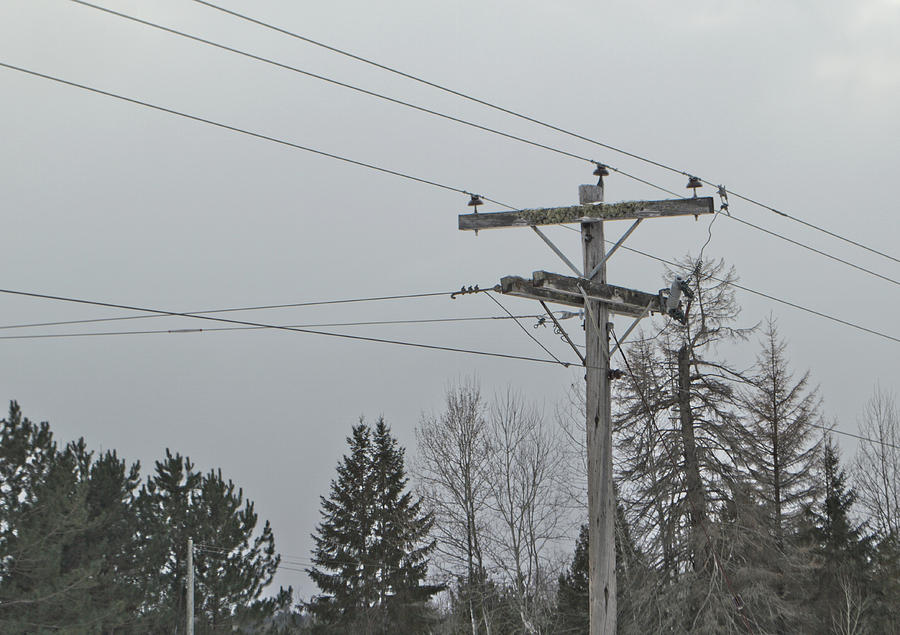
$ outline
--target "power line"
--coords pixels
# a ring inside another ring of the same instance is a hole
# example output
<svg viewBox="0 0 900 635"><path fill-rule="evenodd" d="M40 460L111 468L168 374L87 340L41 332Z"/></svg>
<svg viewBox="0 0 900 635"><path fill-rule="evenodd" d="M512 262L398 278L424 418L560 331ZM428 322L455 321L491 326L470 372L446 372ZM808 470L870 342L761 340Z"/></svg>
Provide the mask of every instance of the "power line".
<svg viewBox="0 0 900 635"><path fill-rule="evenodd" d="M351 340L390 344L432 350L463 353L491 357L556 364L554 360L509 354L426 344L397 340L323 331L239 320L195 314L185 313L106 302L6 289L0 289L0 293L28 297L127 310L144 312L177 317L184 317L247 326L265 328L332 337Z"/></svg>
<svg viewBox="0 0 900 635"><path fill-rule="evenodd" d="M5 68L110 97L214 126L302 150L411 180L447 190L470 195L468 191L355 160L314 149L287 141L178 111L121 95L66 80L2 62L0 66ZM743 290L851 327L898 342L900 339L802 306L785 300L732 283L732 285ZM678 266L670 262L623 245L622 248L674 266ZM513 206L482 196L483 199L511 209L519 209Z"/></svg>
<svg viewBox="0 0 900 635"><path fill-rule="evenodd" d="M787 237L775 231L769 230L742 219L732 214L725 214L726 217L775 237L823 256L858 270L892 283L896 285L900 285L900 281L881 274L832 255L828 253Z"/></svg>
<svg viewBox="0 0 900 635"><path fill-rule="evenodd" d="M206 124L234 132L323 156L351 164L454 192L471 195L469 191L372 164L348 158L278 138L201 117L104 90L60 78L3 62L0 62L1 67L109 97ZM482 195L481 199L512 209L516 208Z"/></svg>
<svg viewBox="0 0 900 635"><path fill-rule="evenodd" d="M539 340L521 324L505 306L491 293L487 293L486 295L511 318L513 319L519 328L554 360L558 363L567 368L571 365L570 364L562 361L555 355Z"/></svg>
<svg viewBox="0 0 900 635"><path fill-rule="evenodd" d="M568 136L683 176L691 176L695 173L682 170L649 158L580 134L562 127L548 123L517 111L497 105L487 101L366 58L249 16L214 4L205 0L192 0L197 3L229 15L330 51L433 88ZM793 221L893 261L900 263L900 259L787 213L730 189L722 188L728 194ZM712 182L701 178L701 182L712 187L720 187Z"/></svg>
<svg viewBox="0 0 900 635"><path fill-rule="evenodd" d="M261 62L294 72L338 86L461 124L565 156L593 164L598 163L590 158L493 128L395 98L348 83L242 50L219 43L169 27L120 12L82 0L69 0L72 2L181 37L236 54ZM678 197L676 193L613 166L606 165L606 167L628 178ZM224 10L214 5L207 6Z"/></svg>
<svg viewBox="0 0 900 635"><path fill-rule="evenodd" d="M727 284L735 288L820 317L833 321L837 323L900 343L900 338L836 317L760 291L755 290L732 281L711 277L715 281ZM690 268L672 261L632 248L623 245L621 248L674 267L690 271Z"/></svg>
<svg viewBox="0 0 900 635"><path fill-rule="evenodd" d="M192 334L196 333L268 329L268 326L235 326L234 327L194 328L119 331L92 332L78 333L79 332L0 336L0 340L17 340L114 336L155 334ZM539 319L544 315L536 315L500 316L485 316L444 318L392 320L303 324L283 325L294 329L307 328L342 327L367 326L424 324L517 319ZM147 317L164 317L155 315Z"/></svg>
<svg viewBox="0 0 900 635"><path fill-rule="evenodd" d="M75 3L98 10L188 39L303 75L412 109L468 126L572 158L591 163L592 159L492 128L379 93L290 65L221 44L168 27L80 0L69 0Z"/></svg>
<svg viewBox="0 0 900 635"><path fill-rule="evenodd" d="M409 294L379 296L356 298L314 301L280 304L263 305L196 311L187 311L184 313L197 314L208 314L290 308L343 304L350 303L444 296L450 295L454 292L428 292ZM166 316L141 314L128 316L34 323L8 325L0 326L0 330L36 327L67 325L155 318Z"/></svg>
<svg viewBox="0 0 900 635"><path fill-rule="evenodd" d="M285 64L135 17L80 0L70 1L154 28L305 75L443 118L533 146L590 163L596 163L592 159L479 124L422 107ZM471 196L469 191L436 182L308 147L171 109L59 78L0 62L0 66L133 103L233 131L278 143L363 167ZM735 217L730 216L742 223L851 267L899 285L898 281L831 255L822 251ZM676 197L680 196L671 190L612 166L606 165L611 170L626 177ZM482 195L486 200L510 209L517 208Z"/></svg>
<svg viewBox="0 0 900 635"><path fill-rule="evenodd" d="M855 329L899 343L900 338L860 325L784 299L747 287L735 282L714 277L710 278L716 281L723 283L744 291L764 298L832 321ZM648 253L622 244L620 248L645 257L686 271L691 271L690 267ZM577 232L577 229L564 226L564 228ZM611 241L605 241L610 245L615 244Z"/></svg>
<svg viewBox="0 0 900 635"><path fill-rule="evenodd" d="M552 146L511 134L483 125L369 90L265 57L222 44L169 27L91 3L84 0L69 0L75 3L158 30L290 71L425 113L442 118L565 156L592 163L592 159ZM729 217L748 226L856 269L893 283L900 286L900 281L896 280L827 253L823 251L764 228L734 216ZM679 195L671 190L611 166L606 166L617 173L679 198Z"/></svg>
<svg viewBox="0 0 900 635"><path fill-rule="evenodd" d="M878 440L867 437L861 435L843 431L833 427L825 426L820 424L810 423L809 425L826 431L830 433L836 433L868 442L874 445L878 445L900 450L900 446L886 441Z"/></svg>

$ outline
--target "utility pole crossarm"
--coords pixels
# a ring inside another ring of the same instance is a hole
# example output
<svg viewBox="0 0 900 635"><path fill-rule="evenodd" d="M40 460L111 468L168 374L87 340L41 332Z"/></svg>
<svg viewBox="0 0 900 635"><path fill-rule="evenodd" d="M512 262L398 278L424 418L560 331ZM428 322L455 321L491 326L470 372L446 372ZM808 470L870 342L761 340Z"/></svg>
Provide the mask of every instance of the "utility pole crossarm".
<svg viewBox="0 0 900 635"><path fill-rule="evenodd" d="M606 304L609 311L619 314L637 317L644 316L649 305L651 311L660 311L658 296L635 290L542 271L536 271L531 280L515 276L504 277L501 281L501 293L527 298L547 301L580 308L584 306L584 300L579 286L583 287L590 298L598 300Z"/></svg>
<svg viewBox="0 0 900 635"><path fill-rule="evenodd" d="M500 288L502 293L540 301L558 328L558 323L544 302L584 308L585 347L583 355L560 327L561 332L585 365L585 403L588 515L589 635L616 635L617 589L615 562L615 525L616 503L613 485L611 408L609 335L611 331L610 313L616 313L636 318L625 334L625 338L649 312L658 312L684 319L678 303L684 281L677 277L666 297L665 291L653 294L608 284L606 267L609 259L645 218L708 214L715 213L712 197L612 203L603 203L603 177L609 174L607 167L597 163L593 176L600 176L597 185L579 186L579 205L574 206L459 215L459 230L475 230L511 227L531 227L577 275L573 277L541 271L535 271L530 279L514 276L502 277ZM577 268L536 226L580 223L583 266ZM605 248L604 220L636 220L607 253ZM692 177L688 186L696 191L700 181Z"/></svg>
<svg viewBox="0 0 900 635"><path fill-rule="evenodd" d="M530 209L506 212L480 213L458 215L459 230L474 230L574 223L597 222L608 220L634 220L646 218L691 215L710 214L714 212L713 197L700 197L698 198L674 199L654 201L631 201L615 203L599 203L562 207Z"/></svg>
<svg viewBox="0 0 900 635"><path fill-rule="evenodd" d="M576 278L543 271L533 272L533 282L536 287L554 290L559 293L581 297L581 287L593 299L597 299L608 305L608 309L614 313L636 317L644 315L650 305L650 311L660 311L658 295L594 281L588 281Z"/></svg>

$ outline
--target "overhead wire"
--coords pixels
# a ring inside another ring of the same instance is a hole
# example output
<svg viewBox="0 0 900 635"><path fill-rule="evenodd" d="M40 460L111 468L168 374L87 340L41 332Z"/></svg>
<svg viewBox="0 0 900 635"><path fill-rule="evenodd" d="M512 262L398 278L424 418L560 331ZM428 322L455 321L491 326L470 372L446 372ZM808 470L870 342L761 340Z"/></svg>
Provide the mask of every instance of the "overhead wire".
<svg viewBox="0 0 900 635"><path fill-rule="evenodd" d="M564 150L456 117L372 91L291 65L222 44L169 27L120 12L82 0L69 1L178 36L300 74L374 97L481 130L589 163L597 163L590 158L575 154ZM745 224L821 254L890 281L896 281L853 264L769 231L750 223ZM677 193L649 181L607 165L612 170L627 177L674 196L678 197Z"/></svg>
<svg viewBox="0 0 900 635"><path fill-rule="evenodd" d="M194 328L117 331L93 332L42 333L22 335L0 336L0 340L14 340L68 338L157 334L192 334L196 333L268 329L270 326L234 326L232 327ZM397 325L426 324L516 319L539 319L544 315L532 314L534 315L500 316L481 316L446 318L412 319L345 322L299 324L293 324L283 325L291 328L316 328ZM153 315L147 317L165 317Z"/></svg>
<svg viewBox="0 0 900 635"><path fill-rule="evenodd" d="M411 299L451 295L455 292L427 292L409 294L378 296L344 299L312 301L278 304L261 305L192 311L185 311L185 313L198 314L209 314L277 309L319 306L403 299ZM0 330L38 327L68 325L153 318L166 317L158 315L139 314L127 316L46 322L5 325L0 325Z"/></svg>
<svg viewBox="0 0 900 635"><path fill-rule="evenodd" d="M767 293L755 290L735 282L710 276L712 280L727 284L735 288L764 298L832 321L858 330L882 337L900 344L900 338L860 325L790 301L782 299ZM675 262L623 245L621 248L668 265L690 271L690 268Z"/></svg>
<svg viewBox="0 0 900 635"><path fill-rule="evenodd" d="M248 136L264 140L373 170L446 190L469 195L474 193L463 189L376 165L356 160L275 137L256 132L162 106L61 78L0 61L0 67L15 71L112 98L220 128ZM482 195L481 199L512 209L516 208Z"/></svg>
<svg viewBox="0 0 900 635"><path fill-rule="evenodd" d="M835 433L850 437L876 445L887 447L897 450L900 450L900 446L887 441L880 440L840 430L832 426L827 426L813 423L809 423L810 426L821 429L830 433Z"/></svg>
<svg viewBox="0 0 900 635"><path fill-rule="evenodd" d="M29 297L137 311L142 311L167 316L192 318L234 324L249 328L283 330L318 335L331 336L346 339L399 345L418 348L454 352L557 365L565 367L580 364L542 358L425 344L404 341L312 330L305 328L284 325L264 324L203 315L194 313L183 313L104 302L44 294L4 289L0 289L0 293ZM895 447L889 443L880 441L828 427L815 425L829 431L870 442ZM47 337L74 337L99 334L59 334L35 335L34 338ZM680 266L678 264L645 254L636 252L671 265ZM875 334L892 339L897 339L856 325L852 325ZM754 293L758 292L715 278L711 278ZM488 316L480 319L507 319L502 316ZM196 329L196 331L229 330L227 329ZM15 338L27 338L31 336L11 336ZM186 333L195 329L184 329ZM779 302L779 298L770 298ZM522 318L535 316L518 316ZM797 306L804 310L812 310ZM838 321L838 319L825 316Z"/></svg>
<svg viewBox="0 0 900 635"><path fill-rule="evenodd" d="M819 311L740 284L736 282L714 277L709 278L738 289L816 316L895 342L900 343L900 338ZM620 248L667 265L690 272L691 268L687 266L622 244ZM563 226L566 229L577 232L579 229ZM606 240L606 244L613 245L612 241Z"/></svg>
<svg viewBox="0 0 900 635"><path fill-rule="evenodd" d="M713 224L720 215L779 239L817 254L857 270L876 277L896 285L900 285L900 280L892 278L833 255L829 253L788 237L778 232L765 228L743 219L729 210L725 212L727 205L713 213L713 217L708 226L708 237L701 250L701 255L713 236L711 230ZM680 198L678 194L672 190L649 181L625 174L630 178L639 180L643 183L660 191ZM616 168L606 165L604 166L618 173ZM720 193L727 191L723 188L719 188Z"/></svg>
<svg viewBox="0 0 900 635"><path fill-rule="evenodd" d="M466 100L562 134L574 138L682 176L694 176L696 172L689 172L564 128L442 85L350 52L324 43L233 10L228 9L204 0L191 0L196 3L290 37L330 51ZM727 188L722 188L729 194L751 204L850 244L893 261L900 263L900 259L768 205L748 196ZM711 181L697 177L703 183L712 187L721 187Z"/></svg>
<svg viewBox="0 0 900 635"><path fill-rule="evenodd" d="M510 354L419 343L406 341L316 330L232 319L205 315L185 313L107 302L7 289L0 289L0 293L24 297L28 297L134 311L141 311L149 313L211 321L247 326L258 327L339 338L348 340L363 341L450 352L464 353L488 357L523 360L556 365L557 361L540 358Z"/></svg>
<svg viewBox="0 0 900 635"><path fill-rule="evenodd" d="M567 368L570 366L570 363L562 361L553 353L539 340L521 324L517 318L495 297L493 293L486 293L485 295L490 299L507 314L509 318L512 318L520 329L553 359L558 363Z"/></svg>
<svg viewBox="0 0 900 635"><path fill-rule="evenodd" d="M549 151L572 158L591 163L592 159L544 144L444 113L344 82L294 66L225 45L181 31L81 0L70 0L71 2L101 11L153 28L261 62L294 72L338 86L438 117Z"/></svg>
<svg viewBox="0 0 900 635"><path fill-rule="evenodd" d="M344 82L291 65L229 46L176 29L127 14L83 0L70 0L71 2L174 35L223 50L309 77L438 117L575 159L590 163L598 163L592 159L555 147L457 117ZM828 253L754 224L730 214L733 219L750 227L848 266L895 284L900 285L899 281L832 255ZM631 179L676 197L680 196L671 190L612 166L603 164L608 168ZM719 191L727 191L723 186ZM716 220L714 216L710 224Z"/></svg>
<svg viewBox="0 0 900 635"><path fill-rule="evenodd" d="M82 0L69 0L74 3L100 11L178 36L323 81L407 107L552 152L593 164L598 164L593 159L516 135L394 98L347 83L225 45L178 30ZM344 157L232 126L123 96L0 62L5 67L95 92L166 112L186 117L209 124L287 145L324 156L450 190L471 196L472 192ZM817 249L740 219L732 215L731 217L751 227L859 270L900 285L900 282ZM609 169L628 178L679 198L677 193L669 189L610 165L604 164ZM486 200L510 209L516 209L510 205L482 196Z"/></svg>
<svg viewBox="0 0 900 635"><path fill-rule="evenodd" d="M767 229L745 220L732 214L726 214L726 217L780 239L828 258L896 285L900 285L900 280L883 275L872 270L858 265L818 249L785 236L777 232Z"/></svg>
<svg viewBox="0 0 900 635"><path fill-rule="evenodd" d="M1 67L106 96L228 130L317 154L381 172L451 191L471 195L469 191L374 165L318 150L273 137L153 104L42 73L0 61ZM733 286L749 292L854 328L898 342L900 339L802 306L767 294L734 284ZM668 264L673 263L623 245L623 249L637 253ZM483 199L513 210L520 208L483 196Z"/></svg>

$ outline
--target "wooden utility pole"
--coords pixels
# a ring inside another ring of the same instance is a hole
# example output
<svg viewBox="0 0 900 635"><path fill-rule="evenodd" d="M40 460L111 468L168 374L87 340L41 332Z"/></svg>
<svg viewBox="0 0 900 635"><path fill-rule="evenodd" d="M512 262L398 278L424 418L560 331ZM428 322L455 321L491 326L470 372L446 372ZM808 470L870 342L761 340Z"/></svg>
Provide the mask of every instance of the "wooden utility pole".
<svg viewBox="0 0 900 635"><path fill-rule="evenodd" d="M193 635L194 631L194 579L193 556L193 542L192 538L188 538L187 545L187 570L186 593L186 631L187 635Z"/></svg>
<svg viewBox="0 0 900 635"><path fill-rule="evenodd" d="M615 502L613 494L610 414L611 410L609 372L609 304L586 297L585 301L586 441L588 477L589 541L589 594L591 634L616 633L616 592L614 526ZM581 223L584 271L589 272L600 266L594 279L602 284L606 282L605 247L603 221Z"/></svg>
<svg viewBox="0 0 900 635"><path fill-rule="evenodd" d="M584 362L586 369L586 440L588 475L590 635L613 635L616 631L615 514L616 505L613 488L610 384L609 313L633 316L636 321L625 335L649 312L669 312L664 294L647 293L606 284L606 262L645 218L671 216L709 214L713 212L713 201L710 197L654 201L641 201L604 204L602 176L606 171L599 164L600 184L579 187L580 205L576 206L464 215L459 215L459 229L475 231L494 228L529 227L538 234L578 277L574 278L546 272L534 272L531 280L510 276L503 278L498 289L501 293L584 308L586 347ZM582 272L539 230L538 226L576 222L581 224L583 267ZM618 220L633 219L633 224L607 253L605 246L604 220Z"/></svg>

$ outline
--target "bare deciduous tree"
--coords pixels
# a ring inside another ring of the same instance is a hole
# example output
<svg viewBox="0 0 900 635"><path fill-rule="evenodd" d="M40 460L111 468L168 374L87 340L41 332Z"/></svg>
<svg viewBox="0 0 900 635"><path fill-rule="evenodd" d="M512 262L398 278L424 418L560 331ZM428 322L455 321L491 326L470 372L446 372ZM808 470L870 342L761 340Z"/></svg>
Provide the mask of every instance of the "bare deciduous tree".
<svg viewBox="0 0 900 635"><path fill-rule="evenodd" d="M448 389L445 410L439 415L423 416L416 431L418 454L414 469L422 495L435 518L434 531L438 542L435 563L453 575L465 577L466 600L473 634L478 632L480 623L490 634L490 622L480 601L482 588L485 582L484 537L489 490L488 483L489 450L486 411L477 382L471 379Z"/></svg>
<svg viewBox="0 0 900 635"><path fill-rule="evenodd" d="M514 592L517 609L523 628L530 633L539 633L552 607L552 587L559 570L559 562L555 560L551 549L567 534L566 491L563 485L566 475L566 454L557 430L549 425L535 408L528 405L522 396L509 389L505 394L496 398L489 415L491 459L490 464L490 505L494 520L491 524L490 549L494 565Z"/></svg>
<svg viewBox="0 0 900 635"><path fill-rule="evenodd" d="M873 440L860 442L855 462L855 474L859 501L868 514L880 537L900 541L900 448L900 417L893 394L876 385L874 393L866 405L860 424L860 435Z"/></svg>
<svg viewBox="0 0 900 635"><path fill-rule="evenodd" d="M570 544L565 540L581 515L572 512L567 481L571 474L567 464L569 457L559 429L544 420L541 413L510 389L487 407L474 380L448 390L445 410L438 416L424 416L417 431L419 451L416 469L420 490L435 515L435 534L438 541L435 564L459 580L458 599L465 605L472 633L508 630L536 633L545 632L553 606L556 579Z"/></svg>

